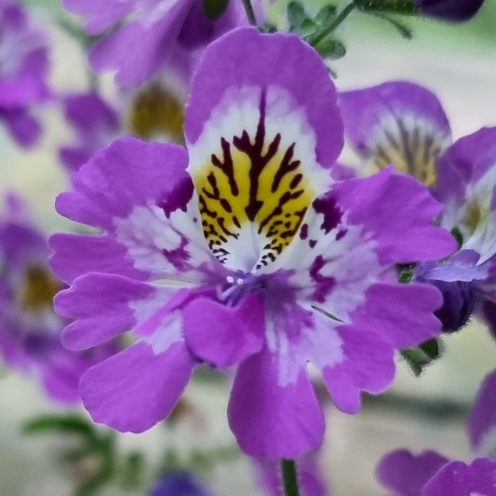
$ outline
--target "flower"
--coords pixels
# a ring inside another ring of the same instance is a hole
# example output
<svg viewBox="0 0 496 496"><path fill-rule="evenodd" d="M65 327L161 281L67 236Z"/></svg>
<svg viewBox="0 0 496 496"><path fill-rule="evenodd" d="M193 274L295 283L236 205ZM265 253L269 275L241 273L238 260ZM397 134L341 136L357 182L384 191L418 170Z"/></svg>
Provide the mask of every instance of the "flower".
<svg viewBox="0 0 496 496"><path fill-rule="evenodd" d="M239 28L208 46L193 82L185 119L186 148L123 137L98 154L73 177L74 190L60 195L55 205L61 215L102 230L100 235L58 234L51 237L53 271L71 288L58 294L55 302L58 313L77 319L64 330L63 342L75 351L93 346L130 329L139 340L128 349L90 369L81 380L82 401L94 419L122 431L142 432L170 414L198 361L223 369L237 367L228 410L229 424L242 450L258 458L295 458L319 445L324 431L323 416L306 370L309 360L320 371L336 405L345 412L356 412L360 406L360 391L382 392L394 378L393 350L415 345L438 334L440 323L431 313L442 303L439 292L427 284L398 284L394 264L414 260L431 260L446 256L457 247L451 234L430 224L441 207L416 180L388 169L372 177L333 183L328 173L343 146L343 130L334 86L318 54L295 35L263 35L253 28Z"/></svg>
<svg viewBox="0 0 496 496"><path fill-rule="evenodd" d="M496 184L496 128L484 128L451 144L451 132L448 120L436 96L425 88L406 82L391 82L375 87L342 94L340 100L346 131L351 143L365 163L381 168L394 163L398 169L415 177L430 187L434 196L444 204L444 209L438 220L439 225L452 232L459 242L459 251L447 259L420 264L415 271L415 279L432 283L442 291L445 305L435 314L442 320L445 331L455 331L466 323L473 310L485 316L489 323L496 322L491 316L496 296L493 290L496 258L496 214L494 210L493 189Z"/></svg>
<svg viewBox="0 0 496 496"><path fill-rule="evenodd" d="M119 127L119 119L116 111L109 105L95 92L70 95L63 100L66 119L76 132L77 138L75 145L61 147L59 151L59 158L69 172L75 172L99 150L108 145L117 134Z"/></svg>
<svg viewBox="0 0 496 496"><path fill-rule="evenodd" d="M117 351L114 343L109 343L97 349L81 353L70 352L60 344L60 333L68 321L54 313L52 298L61 289L62 284L54 278L48 266L47 260L49 252L45 237L30 221L25 206L20 198L11 195L6 200L8 212L4 219L0 219L0 260L1 264L0 287L0 352L7 365L39 377L48 395L55 400L71 403L79 400L78 385L81 374L98 361Z"/></svg>
<svg viewBox="0 0 496 496"><path fill-rule="evenodd" d="M470 20L479 11L485 0L413 0L422 14L444 20L457 22Z"/></svg>
<svg viewBox="0 0 496 496"><path fill-rule="evenodd" d="M92 0L63 0L64 7L71 12L88 17L85 27L87 33L92 35L103 33L110 28L114 28L110 34L106 35L92 47L89 57L91 68L98 72L110 69L117 69L116 82L121 86L135 86L142 83L149 78L158 70L162 69L172 60L175 64L181 64L197 51L221 35L237 26L247 24L246 17L241 2L231 1L220 18L214 21L208 19L204 10L202 0L109 0L105 2L96 2Z"/></svg>
<svg viewBox="0 0 496 496"><path fill-rule="evenodd" d="M387 487L392 490L394 496L471 496L475 495L490 496L496 494L496 462L487 458L477 458L469 466L461 461L451 461L432 451L425 451L416 457L406 450L399 450L386 455L380 462L377 473L380 481Z"/></svg>
<svg viewBox="0 0 496 496"><path fill-rule="evenodd" d="M18 4L9 0L0 0L0 119L18 144L25 147L33 146L39 137L41 130L39 123L31 116L29 112L32 106L46 99L49 93L46 83L48 64L47 46L44 34L37 28L33 26L24 9Z"/></svg>
<svg viewBox="0 0 496 496"><path fill-rule="evenodd" d="M182 471L180 472L176 472L166 473L160 477L149 493L149 496L209 496L210 493L207 490L197 483L189 472Z"/></svg>

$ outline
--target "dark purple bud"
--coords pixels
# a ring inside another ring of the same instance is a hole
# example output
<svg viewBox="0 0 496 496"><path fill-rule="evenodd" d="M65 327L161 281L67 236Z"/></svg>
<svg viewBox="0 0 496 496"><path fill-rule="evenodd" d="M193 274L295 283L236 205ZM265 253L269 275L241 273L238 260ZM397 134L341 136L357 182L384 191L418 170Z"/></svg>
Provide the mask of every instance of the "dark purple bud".
<svg viewBox="0 0 496 496"><path fill-rule="evenodd" d="M434 280L427 281L438 288L443 295L443 304L441 308L435 312L436 317L442 322L442 330L449 333L457 331L466 324L474 309L476 299L474 282L464 282L460 281L450 282Z"/></svg>
<svg viewBox="0 0 496 496"><path fill-rule="evenodd" d="M414 0L417 7L422 14L444 20L456 22L466 21L472 18L478 12L485 0Z"/></svg>
<svg viewBox="0 0 496 496"><path fill-rule="evenodd" d="M155 485L149 493L149 496L210 496L210 493L194 480L191 474L185 471L178 472L170 472L165 474L159 478Z"/></svg>

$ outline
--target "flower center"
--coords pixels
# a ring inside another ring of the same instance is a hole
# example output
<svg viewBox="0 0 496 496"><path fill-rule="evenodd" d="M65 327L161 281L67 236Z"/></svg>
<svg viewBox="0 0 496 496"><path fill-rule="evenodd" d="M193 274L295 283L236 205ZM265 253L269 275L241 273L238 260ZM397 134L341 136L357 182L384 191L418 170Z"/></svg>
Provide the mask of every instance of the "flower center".
<svg viewBox="0 0 496 496"><path fill-rule="evenodd" d="M233 276L226 276L226 283L219 297L220 300L225 302L226 306L236 306L248 292L257 291L264 289L265 285L264 281L259 277L249 274L240 273Z"/></svg>
<svg viewBox="0 0 496 496"><path fill-rule="evenodd" d="M136 96L131 105L128 122L129 129L132 134L146 140L150 140L157 137L161 138L165 138L176 143L184 143L183 129L184 119L184 106L180 100L170 91L159 84L155 83L148 86Z"/></svg>
<svg viewBox="0 0 496 496"><path fill-rule="evenodd" d="M20 292L20 303L22 308L27 311L39 311L45 308L53 308L53 298L59 289L59 283L48 271L41 267L37 266L32 266L27 270L24 282Z"/></svg>

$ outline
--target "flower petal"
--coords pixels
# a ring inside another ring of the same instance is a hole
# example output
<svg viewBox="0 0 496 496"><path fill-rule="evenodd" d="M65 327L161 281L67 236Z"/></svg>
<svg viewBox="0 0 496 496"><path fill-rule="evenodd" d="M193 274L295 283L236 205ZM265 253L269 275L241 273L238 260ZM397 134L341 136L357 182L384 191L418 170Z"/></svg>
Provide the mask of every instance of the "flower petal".
<svg viewBox="0 0 496 496"><path fill-rule="evenodd" d="M197 298L187 305L183 311L183 322L185 338L193 354L215 366L226 368L241 362L249 356L260 351L264 344L264 311L262 301L257 295L249 292L236 307L228 307L223 304L207 298Z"/></svg>
<svg viewBox="0 0 496 496"><path fill-rule="evenodd" d="M306 452L316 448L321 442L325 427L322 412L305 369L301 368L294 382L279 384L279 367L277 357L265 351L249 358L240 365L237 371L228 408L229 425L234 434L241 449L246 453L259 458L272 459L293 459Z"/></svg>
<svg viewBox="0 0 496 496"><path fill-rule="evenodd" d="M424 486L435 473L450 460L433 451L425 451L416 456L407 450L401 449L389 453L382 458L377 468L377 478L384 486L393 491L396 496L419 496Z"/></svg>
<svg viewBox="0 0 496 496"><path fill-rule="evenodd" d="M252 27L233 31L208 47L194 79L186 113L185 132L190 158L189 169L198 192L205 235L212 251L229 268L246 272L269 263L284 250L296 233L304 213L315 196L332 181L324 168L333 165L342 147L342 124L337 106L335 89L319 56L295 35L263 35Z"/></svg>
<svg viewBox="0 0 496 496"><path fill-rule="evenodd" d="M323 379L336 406L342 411L349 413L356 413L360 407L360 391L364 390L374 394L382 393L391 383L395 375L394 352L388 340L376 332L369 329L355 326L341 326L335 328L342 342L342 361L334 364L321 367Z"/></svg>
<svg viewBox="0 0 496 496"><path fill-rule="evenodd" d="M451 132L447 118L436 96L425 88L408 82L396 81L365 89L340 94L340 106L342 110L346 134L360 156L380 169L395 164L398 171L410 174L429 186L435 183L435 159L451 142Z"/></svg>
<svg viewBox="0 0 496 496"><path fill-rule="evenodd" d="M98 345L126 331L131 330L136 324L145 320L158 309L163 307L171 296L178 289L161 286L153 286L119 276L91 273L76 279L70 289L59 292L55 298L55 310L60 314L77 320L69 324L63 332L63 344L72 350L81 350Z"/></svg>
<svg viewBox="0 0 496 496"><path fill-rule="evenodd" d="M80 385L81 396L84 404L95 422L105 424L121 432L133 432L137 433L145 431L170 414L187 384L195 364L183 342L176 342L163 352L155 354L151 345L141 341L90 369L83 375Z"/></svg>
<svg viewBox="0 0 496 496"><path fill-rule="evenodd" d="M148 280L166 279L203 280L209 270L213 274L222 272L222 268L209 251L199 225L200 219L191 181L186 173L187 153L182 147L166 144L148 143L132 138L121 138L97 154L73 176L75 190L58 196L56 205L58 212L73 220L104 230L114 242L101 237L101 243L88 242L83 253L73 261L76 267L86 270L112 270L117 266L122 274L129 275L129 259L137 271L145 273ZM111 253L120 259L112 262L107 255L101 262L95 261L96 252L104 248L105 243L111 248ZM85 256L93 250L91 262L95 262L95 267L91 268ZM117 246L115 242L125 249L126 254Z"/></svg>
<svg viewBox="0 0 496 496"><path fill-rule="evenodd" d="M484 379L478 392L473 406L467 421L467 431L470 444L473 453L481 456L494 457L496 453L496 370L487 375Z"/></svg>
<svg viewBox="0 0 496 496"><path fill-rule="evenodd" d="M491 496L496 494L496 461L485 458L474 459L470 466L460 461L451 462L440 469L425 486L423 491L422 496L487 496Z"/></svg>
<svg viewBox="0 0 496 496"><path fill-rule="evenodd" d="M419 344L438 335L441 329L441 325L438 319L432 313L441 307L443 300L441 292L431 285L414 283L406 284L379 284L369 286L365 294L365 302L352 314L351 319L354 324L375 329L388 338L394 347L399 350Z"/></svg>

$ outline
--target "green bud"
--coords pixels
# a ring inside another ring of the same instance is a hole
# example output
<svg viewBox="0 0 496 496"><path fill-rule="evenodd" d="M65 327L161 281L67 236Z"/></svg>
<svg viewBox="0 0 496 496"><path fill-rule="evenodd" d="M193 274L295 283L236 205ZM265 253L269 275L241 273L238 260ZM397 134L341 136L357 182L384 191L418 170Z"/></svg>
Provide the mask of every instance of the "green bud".
<svg viewBox="0 0 496 496"><path fill-rule="evenodd" d="M324 58L339 59L345 56L346 51L345 47L342 42L336 39L327 38L319 43L314 47L320 55Z"/></svg>

